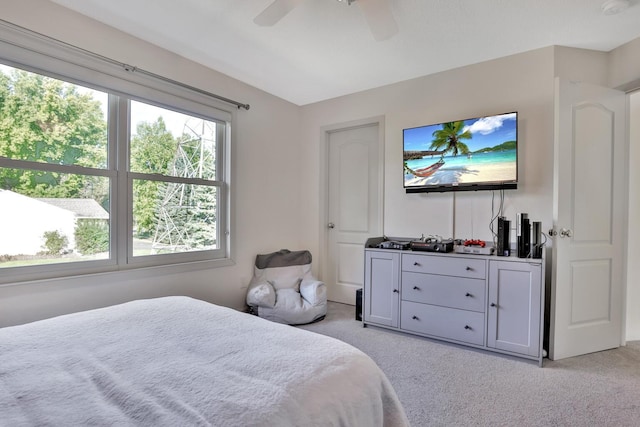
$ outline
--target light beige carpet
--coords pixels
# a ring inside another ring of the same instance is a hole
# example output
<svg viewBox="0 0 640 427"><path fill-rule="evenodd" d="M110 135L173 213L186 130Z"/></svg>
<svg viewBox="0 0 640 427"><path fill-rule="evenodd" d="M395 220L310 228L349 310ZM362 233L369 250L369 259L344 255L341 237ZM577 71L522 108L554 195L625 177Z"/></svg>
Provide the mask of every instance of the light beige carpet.
<svg viewBox="0 0 640 427"><path fill-rule="evenodd" d="M301 328L340 339L364 351L378 363L393 384L413 426L640 426L640 342L629 342L626 347L557 361L544 360L544 368L539 368L536 362L506 356L372 327L363 328L355 319L355 308L349 305L330 303L327 319Z"/></svg>

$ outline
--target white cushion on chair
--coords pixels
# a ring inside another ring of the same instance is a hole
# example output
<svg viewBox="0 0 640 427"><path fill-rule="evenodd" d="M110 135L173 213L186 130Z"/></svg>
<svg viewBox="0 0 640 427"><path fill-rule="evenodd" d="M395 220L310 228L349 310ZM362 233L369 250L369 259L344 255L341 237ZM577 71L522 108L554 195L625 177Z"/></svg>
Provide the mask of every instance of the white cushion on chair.
<svg viewBox="0 0 640 427"><path fill-rule="evenodd" d="M302 280L300 286L300 293L302 297L312 305L326 305L327 298L326 295L326 287L324 283L320 281L314 280Z"/></svg>
<svg viewBox="0 0 640 427"><path fill-rule="evenodd" d="M247 294L247 305L253 306L274 307L276 302L276 292L274 288L271 284L264 282L266 283L260 283L255 285L250 288Z"/></svg>

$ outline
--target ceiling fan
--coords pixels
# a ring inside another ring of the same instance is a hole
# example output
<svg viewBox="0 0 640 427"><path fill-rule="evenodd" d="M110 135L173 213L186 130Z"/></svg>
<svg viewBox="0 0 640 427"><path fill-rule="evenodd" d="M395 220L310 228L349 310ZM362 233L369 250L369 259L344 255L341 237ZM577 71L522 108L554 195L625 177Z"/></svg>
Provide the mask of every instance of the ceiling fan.
<svg viewBox="0 0 640 427"><path fill-rule="evenodd" d="M362 11L369 26L375 40L380 41L388 39L398 32L398 27L391 10L390 0L337 0L341 2L343 1L350 5L355 2ZM291 11L305 0L275 0L253 19L255 24L262 26L273 26Z"/></svg>

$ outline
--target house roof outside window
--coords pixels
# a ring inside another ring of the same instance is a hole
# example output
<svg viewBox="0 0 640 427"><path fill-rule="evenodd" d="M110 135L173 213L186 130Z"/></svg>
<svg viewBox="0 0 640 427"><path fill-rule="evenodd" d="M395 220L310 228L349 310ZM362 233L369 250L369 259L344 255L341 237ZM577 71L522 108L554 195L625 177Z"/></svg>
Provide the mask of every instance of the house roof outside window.
<svg viewBox="0 0 640 427"><path fill-rule="evenodd" d="M60 198L35 198L35 199L60 208L73 212L78 219L109 219L109 213L93 199Z"/></svg>

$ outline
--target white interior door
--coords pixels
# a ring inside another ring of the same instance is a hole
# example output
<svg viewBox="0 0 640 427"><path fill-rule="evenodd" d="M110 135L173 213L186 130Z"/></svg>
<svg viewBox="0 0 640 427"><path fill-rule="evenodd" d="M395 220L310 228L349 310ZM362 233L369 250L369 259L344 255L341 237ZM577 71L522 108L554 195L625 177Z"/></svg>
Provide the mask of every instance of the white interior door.
<svg viewBox="0 0 640 427"><path fill-rule="evenodd" d="M622 92L587 84L556 79L554 226L554 241L551 298L550 359L558 359L618 347L623 341L623 315L624 263L627 188L626 155L628 149L626 131L626 95Z"/></svg>
<svg viewBox="0 0 640 427"><path fill-rule="evenodd" d="M380 149L380 127L377 122L360 126L328 132L328 165L327 169L328 181L326 240L326 262L323 271L323 280L328 286L328 300L350 304L355 304L356 289L364 287L364 244L369 237L381 236L382 232L382 207L381 184L382 171Z"/></svg>

